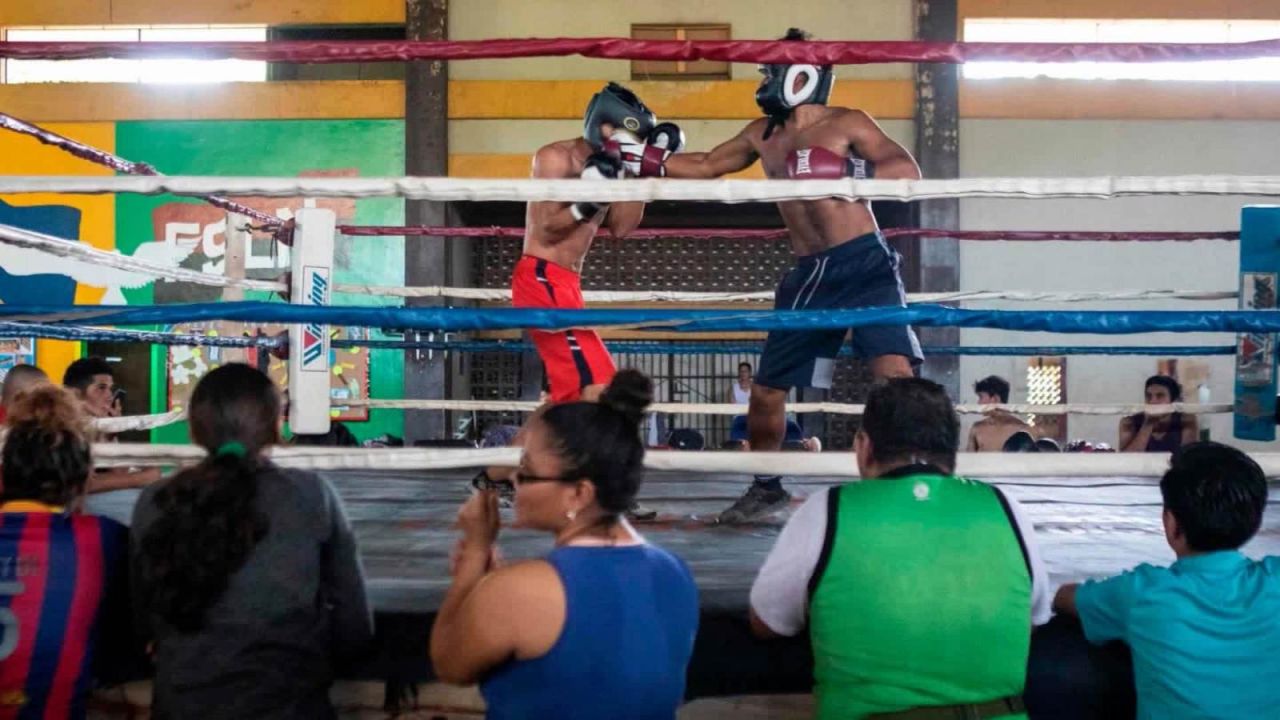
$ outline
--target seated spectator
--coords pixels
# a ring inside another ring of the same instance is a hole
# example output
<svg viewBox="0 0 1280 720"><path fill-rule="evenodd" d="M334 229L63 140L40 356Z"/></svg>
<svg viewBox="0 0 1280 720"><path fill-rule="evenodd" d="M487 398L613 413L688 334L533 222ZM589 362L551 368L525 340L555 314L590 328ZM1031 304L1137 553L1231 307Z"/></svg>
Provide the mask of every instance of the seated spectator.
<svg viewBox="0 0 1280 720"><path fill-rule="evenodd" d="M6 482L0 499L0 601L5 609L0 623L0 718L84 718L86 696L91 689L94 648L101 628L128 635L126 552L127 530L113 521L76 512L92 469L91 445L78 403L70 394L50 385L29 390L9 408L8 427L2 453Z"/></svg>
<svg viewBox="0 0 1280 720"><path fill-rule="evenodd" d="M63 378L63 385L74 393L81 403L83 411L92 418L119 417L122 411L111 365L99 357L88 357L76 360L68 366ZM89 481L88 492L93 493L132 488L142 488L161 478L160 468L110 468L95 470ZM111 441L113 437L96 432L97 441Z"/></svg>
<svg viewBox="0 0 1280 720"><path fill-rule="evenodd" d="M1161 484L1165 537L1178 559L1168 568L1143 564L1131 571L1100 581L1060 587L1053 605L1058 612L1078 615L1087 638L1098 645L1116 639L1125 641L1132 651L1139 718L1271 718L1280 702L1280 622L1280 557L1251 560L1238 550L1258 532L1267 500L1267 480L1261 468L1243 452L1217 443L1203 442L1187 445L1174 455Z"/></svg>
<svg viewBox="0 0 1280 720"><path fill-rule="evenodd" d="M690 428L678 428L673 430L668 434L666 444L670 449L677 450L703 450L705 447L705 439L700 431Z"/></svg>
<svg viewBox="0 0 1280 720"><path fill-rule="evenodd" d="M480 448L498 448L511 446L515 441L520 429L518 425L504 424L497 424L490 427L484 434L480 444Z"/></svg>
<svg viewBox="0 0 1280 720"><path fill-rule="evenodd" d="M1036 439L1030 433L1023 431L1019 431L1009 436L1002 448L1002 452L1017 453L1023 452L1036 453L1041 451Z"/></svg>
<svg viewBox="0 0 1280 720"><path fill-rule="evenodd" d="M1184 445L1196 442L1199 434L1198 421L1194 415L1185 415L1179 411L1157 415L1150 415L1143 413L1123 418L1119 426L1119 452L1174 452ZM1182 401L1182 387L1174 378L1163 375L1154 375L1147 379L1144 392L1146 405L1166 405Z"/></svg>
<svg viewBox="0 0 1280 720"><path fill-rule="evenodd" d="M794 636L808 629L813 646L817 718L859 718L879 715L933 717L1019 717L1032 626L1049 620L1048 574L1036 548L1033 527L1016 503L994 486L953 476L959 440L959 421L944 388L926 379L892 379L871 390L854 447L863 480L812 494L786 523L750 592L751 628L761 637Z"/></svg>
<svg viewBox="0 0 1280 720"><path fill-rule="evenodd" d="M1022 418L1015 414L999 408L992 408L985 411L983 418L975 423L971 428L966 446L969 451L984 452L1002 452L1008 439L1017 433L1023 433L1034 438L1035 434L1034 428ZM1010 386L1008 382L999 376L991 375L977 382L974 387L979 405L990 405L1005 404L1009 402Z"/></svg>
<svg viewBox="0 0 1280 720"><path fill-rule="evenodd" d="M35 386L49 383L49 378L43 371L34 366L26 364L17 364L5 375L0 392L0 425L4 425L8 410L18 399L23 394Z"/></svg>
<svg viewBox="0 0 1280 720"><path fill-rule="evenodd" d="M1071 453L1095 453L1093 452L1103 453L1116 452L1113 448L1106 443L1100 442L1095 443L1081 439L1077 439L1069 442L1062 452Z"/></svg>
<svg viewBox="0 0 1280 720"><path fill-rule="evenodd" d="M1036 446L1039 452L1046 453L1058 453L1062 452L1062 447L1055 439L1042 437L1035 440Z"/></svg>
<svg viewBox="0 0 1280 720"><path fill-rule="evenodd" d="M623 370L616 375L597 403L580 402L552 405L526 425L522 459L516 473L515 525L552 533L557 547L545 558L497 568L492 563L500 525L495 492L477 492L462 506L458 521L462 535L455 552L452 582L431 632L431 658L437 677L459 685L480 681L489 718L673 718L684 694L686 671L692 652L699 614L697 589L688 567L676 557L646 542L624 518L640 487L644 450L638 432L643 409L651 401L652 385L637 371Z"/></svg>
<svg viewBox="0 0 1280 720"><path fill-rule="evenodd" d="M268 376L244 364L227 364L201 378L189 401L191 439L210 453L202 462L144 490L134 514L131 559L137 617L142 634L154 642L156 667L153 708L157 718L325 718L335 716L328 695L337 665L360 655L371 639L372 624L357 547L339 497L329 482L310 472L277 468L262 452L279 442L281 399Z"/></svg>
<svg viewBox="0 0 1280 720"><path fill-rule="evenodd" d="M737 376L734 382L729 387L725 397L725 402L730 404L745 405L749 404L752 381L752 365L748 362L741 362L738 366Z"/></svg>
<svg viewBox="0 0 1280 720"><path fill-rule="evenodd" d="M331 422L329 432L322 434L294 434L292 444L299 446L334 447L360 447L361 443L344 423L338 422Z"/></svg>

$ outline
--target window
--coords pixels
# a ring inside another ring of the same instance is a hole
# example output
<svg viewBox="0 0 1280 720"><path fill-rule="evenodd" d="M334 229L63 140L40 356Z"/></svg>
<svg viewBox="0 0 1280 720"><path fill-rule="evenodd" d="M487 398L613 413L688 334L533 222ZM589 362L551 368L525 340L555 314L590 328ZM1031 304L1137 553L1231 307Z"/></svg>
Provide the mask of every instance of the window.
<svg viewBox="0 0 1280 720"><path fill-rule="evenodd" d="M1066 377L1065 358L1057 357L1038 357L1030 360L1027 370L1027 403L1034 405L1054 405L1066 403ZM1067 417L1063 415L1053 415L1037 416L1028 416L1028 421L1037 428L1041 437L1053 438L1061 443L1066 441L1067 433Z"/></svg>
<svg viewBox="0 0 1280 720"><path fill-rule="evenodd" d="M964 40L972 42L1117 43L1233 43L1280 38L1280 21L1268 20L1229 21L1223 20L1172 20L1154 19L1132 20L1044 19L1018 18L976 18L964 20ZM1221 61L1140 63L1103 62L1076 62L1054 63L987 61L966 63L962 68L966 79L1033 78L1183 81L1280 81L1280 57Z"/></svg>
<svg viewBox="0 0 1280 720"><path fill-rule="evenodd" d="M205 83L243 81L266 81L267 63L258 61L158 59L154 60L96 59L92 60L9 60L4 62L1 78L7 83L86 82L119 83ZM203 27L199 28L125 27L8 29L4 38L11 41L115 41L128 42L151 41L180 43L194 41L265 41L266 26L250 27Z"/></svg>
<svg viewBox="0 0 1280 720"><path fill-rule="evenodd" d="M690 61L656 61L636 60L631 63L631 80L730 80L730 62L704 60ZM730 26L714 24L632 24L632 39L650 40L731 40Z"/></svg>

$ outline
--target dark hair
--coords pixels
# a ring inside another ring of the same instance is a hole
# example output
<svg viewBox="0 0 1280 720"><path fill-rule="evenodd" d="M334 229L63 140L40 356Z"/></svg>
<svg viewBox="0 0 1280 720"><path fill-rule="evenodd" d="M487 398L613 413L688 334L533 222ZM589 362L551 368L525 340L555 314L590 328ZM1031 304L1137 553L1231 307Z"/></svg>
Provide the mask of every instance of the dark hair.
<svg viewBox="0 0 1280 720"><path fill-rule="evenodd" d="M560 404L551 407L539 418L551 432L553 445L565 466L564 475L571 480L586 478L594 483L597 503L609 516L619 516L632 505L641 484L644 448L640 438L640 425L644 409L651 403L653 390L651 380L637 370L624 370L617 373L596 403L580 402Z"/></svg>
<svg viewBox="0 0 1280 720"><path fill-rule="evenodd" d="M741 370L744 366L750 372L753 368L752 363L745 361L738 363L738 369Z"/></svg>
<svg viewBox="0 0 1280 720"><path fill-rule="evenodd" d="M243 565L252 549L268 532L267 518L254 507L261 464L259 453L267 446L277 443L281 399L270 379L259 371L245 364L228 364L211 371L198 382L189 402L191 439L211 453L199 465L182 471L159 488L153 499L160 515L142 538L143 573L151 589L151 610L181 632L193 632L202 627L206 613L227 588L229 576ZM219 451L231 442L242 446Z"/></svg>
<svg viewBox="0 0 1280 720"><path fill-rule="evenodd" d="M784 41L808 41L812 40L812 35L806 31L793 27L788 29L785 35L778 39Z"/></svg>
<svg viewBox="0 0 1280 720"><path fill-rule="evenodd" d="M936 465L947 471L953 471L959 444L959 421L951 401L943 387L924 378L895 378L874 387L869 394L862 419L861 431L870 439L875 460L881 463L914 459Z"/></svg>
<svg viewBox="0 0 1280 720"><path fill-rule="evenodd" d="M1255 461L1242 451L1216 442L1197 442L1182 447L1171 459L1170 468L1161 479L1160 487L1165 509L1172 513L1192 550L1203 552L1238 548L1250 540L1260 527L1268 493L1267 480L1263 471Z"/></svg>
<svg viewBox="0 0 1280 720"><path fill-rule="evenodd" d="M1144 390L1153 385L1161 386L1167 389L1172 402L1179 402L1182 397L1182 386L1177 380L1169 376L1160 374L1151 376L1147 379L1144 385Z"/></svg>
<svg viewBox="0 0 1280 720"><path fill-rule="evenodd" d="M1051 438L1042 438L1044 437L1036 439L1035 443L1039 452L1047 452L1058 453L1063 451L1059 443L1055 440Z"/></svg>
<svg viewBox="0 0 1280 720"><path fill-rule="evenodd" d="M1004 404L1008 403L1010 394L1010 384L1005 380L999 376L991 375L976 382L974 386L975 393L983 393L999 398L1000 403Z"/></svg>
<svg viewBox="0 0 1280 720"><path fill-rule="evenodd" d="M3 490L0 496L7 500L33 500L52 505L66 505L82 492L92 470L91 444L86 421L79 408L79 403L64 389L48 385L35 388L24 394L9 410L7 419L8 431L4 441L1 463L4 467Z"/></svg>
<svg viewBox="0 0 1280 720"><path fill-rule="evenodd" d="M16 388L26 385L33 380L48 380L47 374L43 370L28 364L15 364L7 373L0 387L0 405L7 405L16 399Z"/></svg>
<svg viewBox="0 0 1280 720"><path fill-rule="evenodd" d="M65 387L80 391L84 390L92 383L94 376L106 374L115 377L111 365L101 357L92 356L79 359L70 364L64 373L62 383Z"/></svg>
<svg viewBox="0 0 1280 720"><path fill-rule="evenodd" d="M1036 440L1031 434L1025 431L1018 431L1011 435L1005 442L1002 447L1003 452L1022 452L1039 453L1040 449Z"/></svg>

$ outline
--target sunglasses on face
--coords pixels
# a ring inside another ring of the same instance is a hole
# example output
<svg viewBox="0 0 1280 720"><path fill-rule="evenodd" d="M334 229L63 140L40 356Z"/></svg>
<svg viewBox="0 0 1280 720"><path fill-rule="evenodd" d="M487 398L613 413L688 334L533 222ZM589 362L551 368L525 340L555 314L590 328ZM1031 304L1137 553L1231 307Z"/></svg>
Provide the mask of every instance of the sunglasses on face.
<svg viewBox="0 0 1280 720"><path fill-rule="evenodd" d="M530 474L521 467L517 467L512 477L515 485L521 485L534 483L557 482L561 482L572 478L572 474L564 474L545 476Z"/></svg>
<svg viewBox="0 0 1280 720"><path fill-rule="evenodd" d="M550 482L560 482L571 478L573 474L563 474L551 476L541 476L526 472L518 466L512 476L513 480L497 480L490 478L486 471L481 471L472 480L472 485L475 489L485 491L513 491L516 485Z"/></svg>

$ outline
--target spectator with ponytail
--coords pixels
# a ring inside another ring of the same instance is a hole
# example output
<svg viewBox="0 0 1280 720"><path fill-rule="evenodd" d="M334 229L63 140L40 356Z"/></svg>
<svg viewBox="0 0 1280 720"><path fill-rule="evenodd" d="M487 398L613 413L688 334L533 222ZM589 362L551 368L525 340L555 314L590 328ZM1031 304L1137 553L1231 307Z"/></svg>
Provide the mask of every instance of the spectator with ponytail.
<svg viewBox="0 0 1280 720"><path fill-rule="evenodd" d="M3 440L4 489L0 495L0 632L0 717L37 717L84 718L86 697L91 688L95 648L115 644L103 633L128 634L126 551L126 529L112 520L77 513L93 467L87 422L76 399L64 389L46 385L27 388L8 408L8 431Z"/></svg>
<svg viewBox="0 0 1280 720"><path fill-rule="evenodd" d="M643 409L651 402L652 385L644 375L630 369L618 373L597 401L552 405L527 425L522 458L514 476L516 526L552 533L556 547L546 558L493 568L499 521L496 492L479 490L460 509L458 523L463 535L456 549L452 584L437 616L429 645L436 676L459 685L480 681L489 718L673 718L682 698L698 620L698 593L688 566L671 554L647 543L624 518L640 487L644 449L639 435Z"/></svg>
<svg viewBox="0 0 1280 720"><path fill-rule="evenodd" d="M189 415L191 439L210 453L201 463L145 490L133 517L132 572L139 626L154 643L156 670L153 710L154 718L334 718L328 695L337 665L358 655L371 639L372 625L356 544L339 496L327 482L313 473L278 468L262 454L279 440L281 400L269 378L247 365L232 364L217 368L201 379L190 398Z"/></svg>

